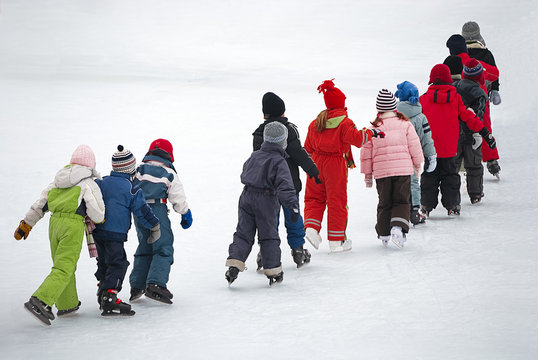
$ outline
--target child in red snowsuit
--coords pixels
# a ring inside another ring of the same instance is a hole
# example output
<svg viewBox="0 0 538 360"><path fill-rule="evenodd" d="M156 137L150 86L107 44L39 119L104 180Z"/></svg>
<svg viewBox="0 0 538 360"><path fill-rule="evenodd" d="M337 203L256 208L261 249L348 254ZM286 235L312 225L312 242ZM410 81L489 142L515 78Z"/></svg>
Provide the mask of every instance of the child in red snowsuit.
<svg viewBox="0 0 538 360"><path fill-rule="evenodd" d="M326 80L318 88L318 92L323 93L326 107L310 125L308 131L304 146L305 150L311 155L319 170L319 182L314 178L307 178L305 197L305 230L307 239L317 250L321 241L319 233L325 208L328 208L327 223L328 239L331 252L339 252L351 250L351 241L347 239L345 231L347 226L348 211L347 204L347 186L348 168L355 167L351 151L351 144L359 148L375 137L383 137L384 133L376 129L366 129L358 130L352 120L348 118L345 103L346 96L335 86L332 80Z"/></svg>

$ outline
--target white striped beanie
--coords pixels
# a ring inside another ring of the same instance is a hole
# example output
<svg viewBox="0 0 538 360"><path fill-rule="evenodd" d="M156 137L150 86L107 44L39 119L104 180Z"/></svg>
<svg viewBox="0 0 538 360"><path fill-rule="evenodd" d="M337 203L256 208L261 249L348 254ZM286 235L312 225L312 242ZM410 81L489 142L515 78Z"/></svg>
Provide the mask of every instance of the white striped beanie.
<svg viewBox="0 0 538 360"><path fill-rule="evenodd" d="M117 145L118 152L115 152L112 157L112 167L113 171L121 173L132 174L136 173L136 159L132 153L121 145Z"/></svg>
<svg viewBox="0 0 538 360"><path fill-rule="evenodd" d="M376 103L376 108L378 112L382 112L395 111L397 107L397 103L395 98L393 94L388 90L387 89L384 89L380 90L377 96Z"/></svg>

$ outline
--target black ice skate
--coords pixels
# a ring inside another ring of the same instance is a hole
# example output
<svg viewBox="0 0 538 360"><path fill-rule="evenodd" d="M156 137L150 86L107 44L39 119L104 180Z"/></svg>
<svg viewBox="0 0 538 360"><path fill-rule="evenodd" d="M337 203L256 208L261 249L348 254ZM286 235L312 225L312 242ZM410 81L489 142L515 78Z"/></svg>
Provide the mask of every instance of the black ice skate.
<svg viewBox="0 0 538 360"><path fill-rule="evenodd" d="M57 311L57 315L58 317L62 317L71 314L73 314L80 309L81 302L79 301L77 306L74 307L69 309L63 310L59 310Z"/></svg>
<svg viewBox="0 0 538 360"><path fill-rule="evenodd" d="M261 252L258 252L257 257L257 271L259 271L263 269L263 264L261 254Z"/></svg>
<svg viewBox="0 0 538 360"><path fill-rule="evenodd" d="M470 198L471 204L475 204L481 201L481 199L484 195L483 193L481 194L474 194L470 195Z"/></svg>
<svg viewBox="0 0 538 360"><path fill-rule="evenodd" d="M174 303L170 300L173 298L173 294L166 288L158 285L156 284L151 284L151 283L147 285L145 292L145 296L153 300L164 303L169 304Z"/></svg>
<svg viewBox="0 0 538 360"><path fill-rule="evenodd" d="M451 216L459 216L460 214L461 207L460 205L456 205L449 209L448 210L448 215Z"/></svg>
<svg viewBox="0 0 538 360"><path fill-rule="evenodd" d="M117 290L113 289L108 289L102 293L101 298L101 304L102 316L132 316L136 313L131 309L131 305L124 302L117 298Z"/></svg>
<svg viewBox="0 0 538 360"><path fill-rule="evenodd" d="M410 222L414 225L425 223L425 216L420 213L418 208L412 208L410 214Z"/></svg>
<svg viewBox="0 0 538 360"><path fill-rule="evenodd" d="M269 280L269 285L272 286L275 284L281 283L283 280L283 272L281 272L276 275L267 275L267 277Z"/></svg>
<svg viewBox="0 0 538 360"><path fill-rule="evenodd" d="M421 208L421 213L427 218L429 217L430 213L433 209L431 208L425 207L427 206L422 205Z"/></svg>
<svg viewBox="0 0 538 360"><path fill-rule="evenodd" d="M136 288L131 288L130 292L130 296L129 300L132 301L139 299L145 292L145 290Z"/></svg>
<svg viewBox="0 0 538 360"><path fill-rule="evenodd" d="M227 280L229 285L234 282L237 278L239 273L239 269L236 267L232 266L226 271L225 276L226 280Z"/></svg>
<svg viewBox="0 0 538 360"><path fill-rule="evenodd" d="M303 244L297 248L291 250L291 253L293 257L294 262L297 264L297 268L300 268L310 262L311 256L310 252L306 249L303 248Z"/></svg>
<svg viewBox="0 0 538 360"><path fill-rule="evenodd" d="M490 173L498 179L500 179L500 178L499 174L501 169L499 164L497 160L490 160L488 161L487 162L487 168Z"/></svg>
<svg viewBox="0 0 538 360"><path fill-rule="evenodd" d="M33 315L39 320L46 325L51 325L50 320L54 320L55 317L50 306L49 306L40 300L36 297L32 296L29 301L24 304L25 309Z"/></svg>

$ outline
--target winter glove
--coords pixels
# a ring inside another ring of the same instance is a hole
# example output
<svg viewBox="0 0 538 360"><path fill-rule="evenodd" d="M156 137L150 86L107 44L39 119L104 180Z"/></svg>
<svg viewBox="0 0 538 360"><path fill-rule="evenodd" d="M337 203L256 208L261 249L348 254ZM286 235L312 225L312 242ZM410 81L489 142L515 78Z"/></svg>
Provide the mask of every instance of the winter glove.
<svg viewBox="0 0 538 360"><path fill-rule="evenodd" d="M430 173L434 171L436 167L437 163L436 156L431 156L427 158L427 163L425 167L425 172Z"/></svg>
<svg viewBox="0 0 538 360"><path fill-rule="evenodd" d="M183 229L187 229L191 226L193 221L192 216L191 210L189 208L188 211L184 214L181 215L182 219L181 221L181 225Z"/></svg>
<svg viewBox="0 0 538 360"><path fill-rule="evenodd" d="M292 209L290 212L290 219L292 223L296 223L299 219L299 210L297 209Z"/></svg>
<svg viewBox="0 0 538 360"><path fill-rule="evenodd" d="M375 129L369 129L372 133L372 137L378 137L383 138L385 137L385 133L383 131L373 128Z"/></svg>
<svg viewBox="0 0 538 360"><path fill-rule="evenodd" d="M501 98L500 93L496 90L492 90L490 93L490 100L494 105L498 105L501 104Z"/></svg>
<svg viewBox="0 0 538 360"><path fill-rule="evenodd" d="M371 188L373 185L373 179L372 174L365 174L364 180L367 188Z"/></svg>
<svg viewBox="0 0 538 360"><path fill-rule="evenodd" d="M479 132L479 133L487 143L490 149L494 149L496 146L496 142L494 137L493 136L486 127L483 127Z"/></svg>
<svg viewBox="0 0 538 360"><path fill-rule="evenodd" d="M315 174L317 175L309 175L309 178L314 179L316 183L317 184L321 184L322 182L319 178L319 171Z"/></svg>
<svg viewBox="0 0 538 360"><path fill-rule="evenodd" d="M473 140L472 149L475 150L479 148L481 146L482 142L482 136L478 133L473 133Z"/></svg>
<svg viewBox="0 0 538 360"><path fill-rule="evenodd" d="M147 240L148 245L149 244L152 244L158 240L161 236L160 225L160 223L158 223L150 229L150 234Z"/></svg>
<svg viewBox="0 0 538 360"><path fill-rule="evenodd" d="M16 240L21 240L22 238L27 239L28 236L32 228L31 226L27 224L24 220L21 220L20 224L19 225L15 231L14 236Z"/></svg>

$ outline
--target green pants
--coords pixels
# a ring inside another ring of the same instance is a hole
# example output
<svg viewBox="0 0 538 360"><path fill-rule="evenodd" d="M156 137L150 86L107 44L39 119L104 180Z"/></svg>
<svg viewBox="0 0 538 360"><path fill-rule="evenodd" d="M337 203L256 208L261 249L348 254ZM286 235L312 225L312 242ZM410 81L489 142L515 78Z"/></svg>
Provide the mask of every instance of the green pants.
<svg viewBox="0 0 538 360"><path fill-rule="evenodd" d="M33 295L50 306L56 304L57 310L64 310L73 308L78 305L78 297L76 286L75 273L82 246L85 225L82 216L74 214L58 213L51 216L49 227L49 233L51 253L53 262L53 266L50 273Z"/></svg>

